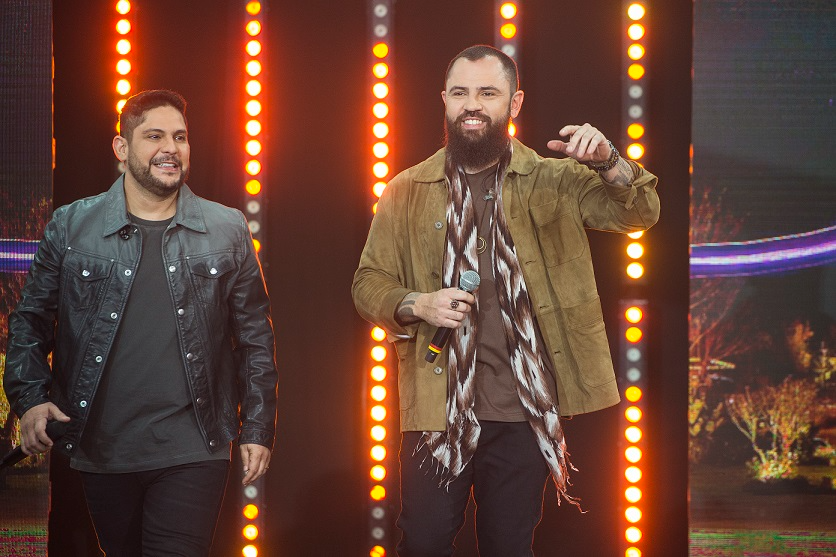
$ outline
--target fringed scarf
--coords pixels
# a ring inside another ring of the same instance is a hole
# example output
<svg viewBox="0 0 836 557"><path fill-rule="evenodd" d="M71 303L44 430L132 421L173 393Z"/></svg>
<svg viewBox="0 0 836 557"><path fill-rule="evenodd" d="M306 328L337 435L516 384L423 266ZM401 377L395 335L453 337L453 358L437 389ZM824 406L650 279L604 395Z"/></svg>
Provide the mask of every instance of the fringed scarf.
<svg viewBox="0 0 836 557"><path fill-rule="evenodd" d="M491 258L505 335L511 357L511 368L525 416L536 436L537 442L557 488L559 504L562 497L578 506L577 500L566 493L570 463L557 407L547 386L549 380L536 333L531 303L502 207L502 183L513 152L511 146L498 164L496 196L489 226L493 247ZM475 414L476 316L478 312L471 312L461 327L452 333L449 345L448 373L447 430L440 432L425 431L422 438L440 469L441 484L448 484L457 478L475 453L480 432L480 425ZM445 170L448 184L447 241L443 264L443 286L458 285L459 276L467 270L478 269L477 240L477 227L473 203L463 168L453 163L448 155Z"/></svg>

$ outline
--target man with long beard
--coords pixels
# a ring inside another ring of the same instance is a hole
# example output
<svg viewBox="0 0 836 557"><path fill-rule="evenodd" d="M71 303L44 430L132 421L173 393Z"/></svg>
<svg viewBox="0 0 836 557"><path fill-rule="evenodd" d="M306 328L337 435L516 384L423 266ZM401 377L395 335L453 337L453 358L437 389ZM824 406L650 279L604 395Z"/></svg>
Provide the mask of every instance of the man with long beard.
<svg viewBox="0 0 836 557"><path fill-rule="evenodd" d="M100 545L108 556L208 555L228 477L231 442L237 437L246 486L267 471L275 436L277 371L270 306L261 269L243 213L196 196L186 184L190 152L183 98L174 91L145 91L127 100L120 117L120 133L113 141L114 154L127 168L107 192L59 208L46 228L16 310L11 314L4 385L11 407L20 418L22 452L31 456L55 448L70 457L70 467L80 471L87 502ZM63 424L66 431L55 443L47 433L47 424Z"/></svg>
<svg viewBox="0 0 836 557"><path fill-rule="evenodd" d="M550 141L548 147L569 157L562 159L543 158L508 134L509 120L518 115L523 101L514 60L490 46L473 46L456 55L448 67L444 90L446 146L427 160L399 174L388 185L378 205L353 283L353 298L360 315L386 330L398 353L402 441L400 454L402 507L398 522L402 535L398 550L400 557L439 557L451 555L471 491L475 500L477 537L482 557L522 557L532 555L533 532L541 517L545 481L550 474L562 498L575 502L566 492L569 462L559 417L594 411L616 404L619 399L584 227L621 232L643 231L657 222L659 210L655 176L622 157L600 131L588 124L564 126L558 133L567 139ZM468 271L477 271L481 279L475 292L459 289L461 276ZM453 330L445 349L430 340L439 327Z"/></svg>

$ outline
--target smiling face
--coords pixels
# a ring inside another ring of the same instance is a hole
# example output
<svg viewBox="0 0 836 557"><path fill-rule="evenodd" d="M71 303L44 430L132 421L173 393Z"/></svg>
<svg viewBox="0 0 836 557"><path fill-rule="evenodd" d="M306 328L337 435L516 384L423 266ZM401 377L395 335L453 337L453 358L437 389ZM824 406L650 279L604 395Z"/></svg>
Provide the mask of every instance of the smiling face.
<svg viewBox="0 0 836 557"><path fill-rule="evenodd" d="M126 163L126 187L140 188L156 199L168 199L177 193L188 177L190 149L185 121L182 114L174 107L166 105L145 111L143 120L132 131L130 140L120 136L114 138L113 148L118 159Z"/></svg>
<svg viewBox="0 0 836 557"><path fill-rule="evenodd" d="M508 126L510 119L518 115L523 99L523 91L517 90L512 92L510 80L499 59L493 56L487 56L473 61L460 57L451 67L442 96L445 104L445 128L448 149L455 160L469 171L474 172L490 166L496 162L507 147L509 139Z"/></svg>

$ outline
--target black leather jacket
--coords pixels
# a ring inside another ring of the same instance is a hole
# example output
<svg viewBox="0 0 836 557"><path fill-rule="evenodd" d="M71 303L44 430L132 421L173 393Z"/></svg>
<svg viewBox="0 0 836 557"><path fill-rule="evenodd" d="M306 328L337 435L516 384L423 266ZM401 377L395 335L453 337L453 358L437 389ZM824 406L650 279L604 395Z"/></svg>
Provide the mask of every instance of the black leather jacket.
<svg viewBox="0 0 836 557"><path fill-rule="evenodd" d="M13 411L20 416L32 407L50 400L71 418L67 432L55 448L71 455L80 439L121 319L139 260L141 241L128 218L121 176L108 191L57 209L46 228L15 311L10 316L4 387ZM278 393L274 338L267 291L246 221L241 212L198 197L185 184L179 192L176 215L164 235L163 257L169 278L169 292L159 293L173 299L181 354L201 432L209 450L226 449L230 440L273 447ZM53 352L52 371L47 359Z"/></svg>

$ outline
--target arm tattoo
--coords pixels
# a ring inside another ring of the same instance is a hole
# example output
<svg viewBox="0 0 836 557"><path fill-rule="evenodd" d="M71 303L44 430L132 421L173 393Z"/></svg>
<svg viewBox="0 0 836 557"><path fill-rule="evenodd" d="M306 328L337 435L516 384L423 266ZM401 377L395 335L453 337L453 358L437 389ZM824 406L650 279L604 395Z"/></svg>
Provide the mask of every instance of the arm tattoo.
<svg viewBox="0 0 836 557"><path fill-rule="evenodd" d="M404 298L399 305L396 312L395 318L398 323L402 325L406 325L418 322L421 319L415 316L414 310L415 302L419 294L420 293L414 292L404 297Z"/></svg>
<svg viewBox="0 0 836 557"><path fill-rule="evenodd" d="M635 177L633 170L629 163L621 157L615 167L608 171L602 173L602 177L608 182L617 185L627 186L631 185Z"/></svg>

